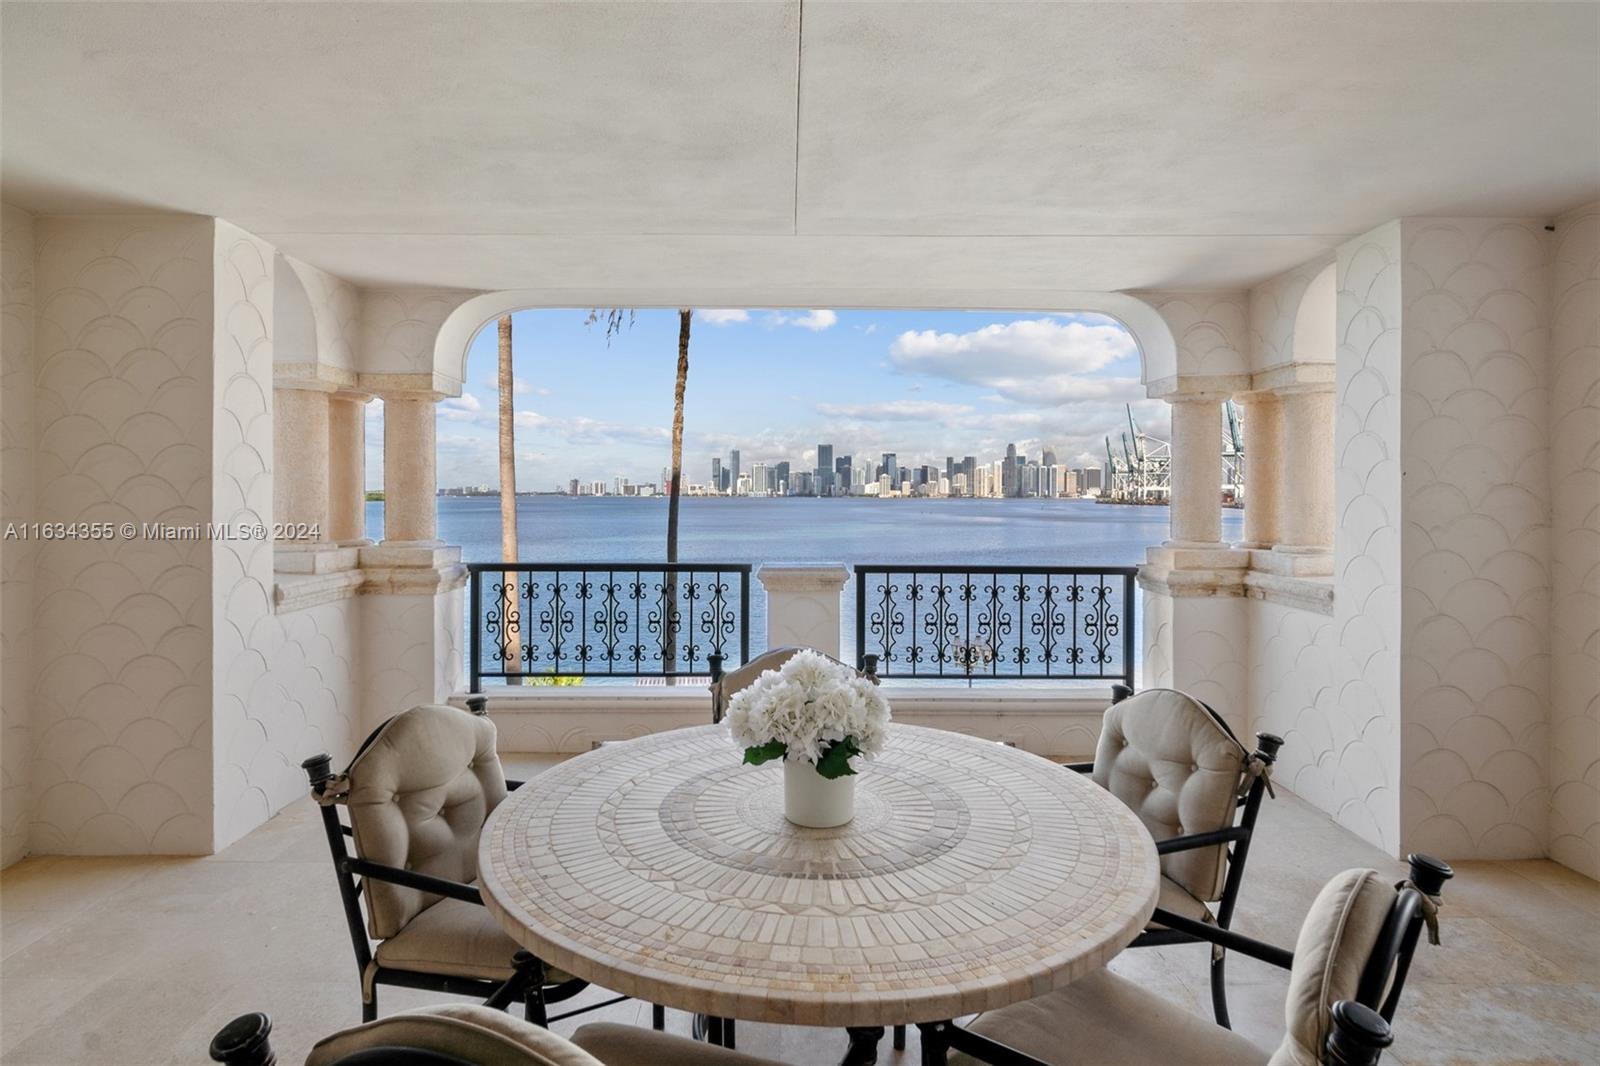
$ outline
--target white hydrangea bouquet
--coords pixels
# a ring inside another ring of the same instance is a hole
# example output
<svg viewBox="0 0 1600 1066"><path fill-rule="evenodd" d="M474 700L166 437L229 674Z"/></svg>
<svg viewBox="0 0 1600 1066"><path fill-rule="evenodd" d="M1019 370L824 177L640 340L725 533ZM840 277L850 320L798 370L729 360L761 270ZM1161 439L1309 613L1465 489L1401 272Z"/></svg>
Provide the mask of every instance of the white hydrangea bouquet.
<svg viewBox="0 0 1600 1066"><path fill-rule="evenodd" d="M756 765L775 759L813 764L821 776L829 780L856 773L849 760L857 756L873 757L882 750L892 712L873 683L845 665L813 651L803 649L776 670L766 671L731 699L727 715L730 730L736 742L745 748L744 763Z"/></svg>

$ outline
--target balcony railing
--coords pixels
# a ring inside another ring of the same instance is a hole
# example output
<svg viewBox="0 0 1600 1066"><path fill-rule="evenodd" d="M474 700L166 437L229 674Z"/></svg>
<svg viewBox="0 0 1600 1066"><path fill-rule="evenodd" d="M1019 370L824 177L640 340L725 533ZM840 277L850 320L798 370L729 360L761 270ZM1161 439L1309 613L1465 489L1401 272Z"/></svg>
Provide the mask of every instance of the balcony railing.
<svg viewBox="0 0 1600 1066"><path fill-rule="evenodd" d="M750 565L723 563L645 564L631 563L488 563L470 564L469 672L471 692L479 692L484 678L518 683L525 679L580 677L659 678L710 676L749 659Z"/></svg>
<svg viewBox="0 0 1600 1066"><path fill-rule="evenodd" d="M856 565L855 636L858 667L876 655L878 676L886 678L1110 680L1133 687L1135 663L1135 567L1066 568L1049 566L982 568L930 566Z"/></svg>

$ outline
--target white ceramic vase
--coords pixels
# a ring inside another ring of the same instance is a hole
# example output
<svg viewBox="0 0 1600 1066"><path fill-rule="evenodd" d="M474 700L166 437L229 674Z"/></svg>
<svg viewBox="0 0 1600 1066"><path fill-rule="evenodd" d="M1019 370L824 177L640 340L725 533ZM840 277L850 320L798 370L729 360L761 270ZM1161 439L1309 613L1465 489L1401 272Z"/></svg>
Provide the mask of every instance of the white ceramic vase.
<svg viewBox="0 0 1600 1066"><path fill-rule="evenodd" d="M812 763L803 761L784 761L784 786L785 816L791 823L810 828L830 828L845 824L854 816L855 774L832 779L823 778Z"/></svg>

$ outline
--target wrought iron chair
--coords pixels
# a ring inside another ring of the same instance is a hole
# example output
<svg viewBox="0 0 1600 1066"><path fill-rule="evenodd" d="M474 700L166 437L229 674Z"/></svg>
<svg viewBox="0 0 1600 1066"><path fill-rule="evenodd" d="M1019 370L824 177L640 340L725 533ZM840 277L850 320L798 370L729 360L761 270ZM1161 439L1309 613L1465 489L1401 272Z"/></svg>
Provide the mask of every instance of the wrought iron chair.
<svg viewBox="0 0 1600 1066"><path fill-rule="evenodd" d="M729 702L735 694L752 683L765 672L778 669L799 652L808 649L797 646L784 646L770 649L731 671L723 672L724 657L720 655L709 656L711 674L712 720L713 724L722 722ZM864 658L864 668L857 671L860 676L870 679L876 685L879 681L876 671L879 656L867 654ZM826 656L836 662L832 656Z"/></svg>
<svg viewBox="0 0 1600 1066"><path fill-rule="evenodd" d="M570 1041L546 1029L511 1017L488 1004L440 1006L405 1012L336 1033L315 1044L305 1066L630 1066L782 1066L773 1062L669 1034L612 1024L584 1026ZM211 1059L229 1066L274 1066L276 1056L271 1045L271 1021L265 1014L242 1015L216 1034L210 1049Z"/></svg>
<svg viewBox="0 0 1600 1066"><path fill-rule="evenodd" d="M1288 1066L1373 1066L1393 1040L1390 1028L1422 928L1438 943L1436 915L1443 883L1454 874L1447 864L1425 855L1411 855L1409 878L1392 887L1374 870L1348 870L1332 878L1319 893L1303 923L1293 953L1216 926L1157 909L1156 917L1162 924L1289 971L1285 1037L1271 1053L1227 1029L1212 1024L1125 978L1105 970L1034 1000L986 1013L965 1028L946 1022L921 1025L924 1066L977 1062L1009 1066L1053 1066L1164 1063Z"/></svg>
<svg viewBox="0 0 1600 1066"><path fill-rule="evenodd" d="M1223 719L1205 703L1172 689L1151 689L1134 696L1119 685L1112 705L1105 714L1094 763L1068 764L1068 769L1087 774L1131 808L1155 837L1162 867L1160 908L1224 930L1231 925L1263 795L1271 790L1269 774L1283 740L1275 735L1260 732L1254 753L1245 748ZM1210 975L1213 1010L1218 1025L1229 1027L1225 975L1226 948L1213 942ZM1194 935L1157 920L1129 946L1157 946L1200 942Z"/></svg>
<svg viewBox="0 0 1600 1066"><path fill-rule="evenodd" d="M364 740L345 772L336 775L325 753L302 763L320 809L361 983L363 1020L376 1019L378 984L481 998L493 996L514 978L513 957L522 949L494 923L476 886L478 841L486 817L519 782L506 780L495 748L496 732L479 699L473 713L442 705L420 705L389 719ZM548 1020L546 1005L572 998L588 984L534 960L524 999L527 1018L543 1026ZM342 823L337 808L348 810L349 825ZM597 1004L558 1017L597 1008Z"/></svg>

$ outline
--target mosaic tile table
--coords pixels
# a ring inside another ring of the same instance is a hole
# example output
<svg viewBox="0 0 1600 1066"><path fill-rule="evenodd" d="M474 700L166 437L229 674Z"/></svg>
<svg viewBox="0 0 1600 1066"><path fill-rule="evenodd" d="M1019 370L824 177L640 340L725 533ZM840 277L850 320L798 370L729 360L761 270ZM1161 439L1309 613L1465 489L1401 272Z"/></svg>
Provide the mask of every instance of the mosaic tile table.
<svg viewBox="0 0 1600 1066"><path fill-rule="evenodd" d="M834 829L799 829L782 816L782 765L746 766L723 726L688 728L605 746L544 772L497 807L484 829L479 854L480 883L487 905L507 933L549 963L610 989L663 1005L723 1017L799 1025L888 1025L954 1018L1043 994L1101 967L1144 927L1156 903L1159 867L1152 839L1131 811L1084 777L1016 749L946 731L895 725L886 754L861 768L854 821Z"/></svg>

